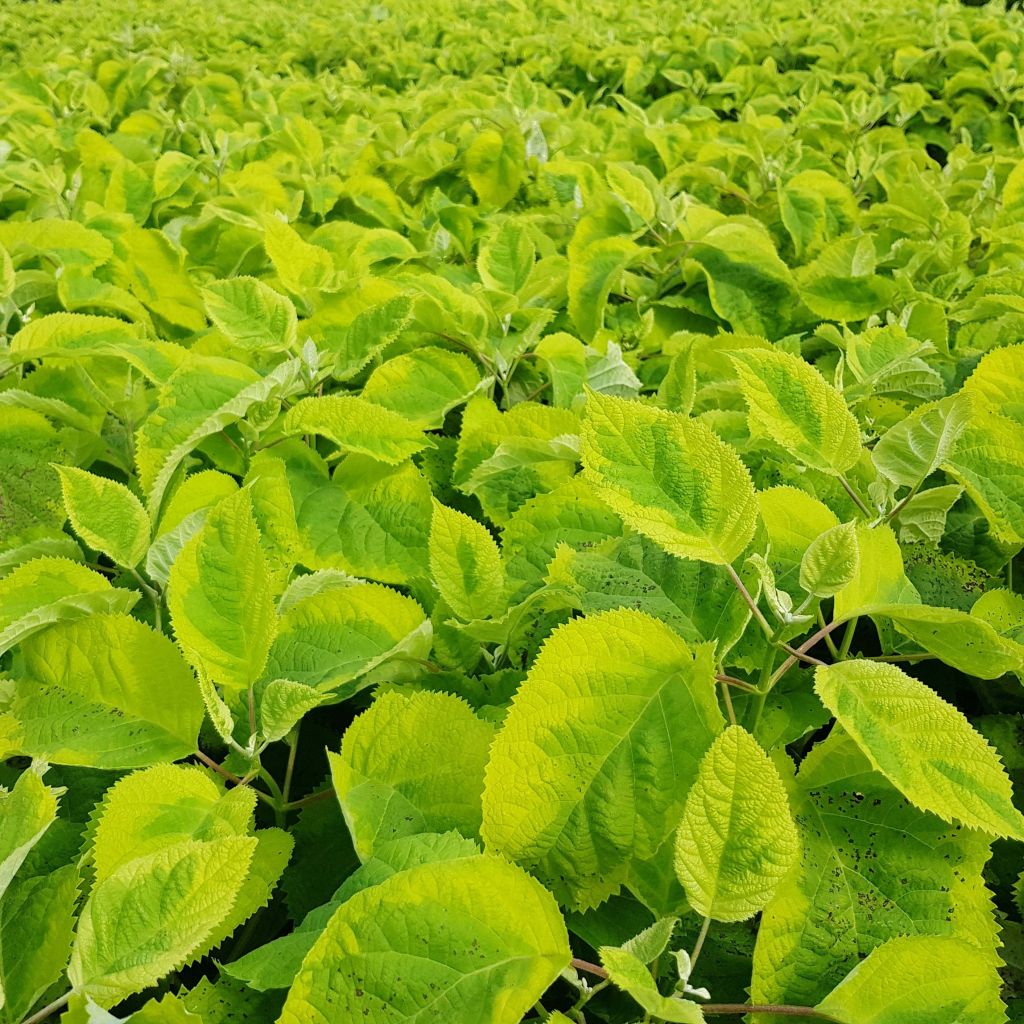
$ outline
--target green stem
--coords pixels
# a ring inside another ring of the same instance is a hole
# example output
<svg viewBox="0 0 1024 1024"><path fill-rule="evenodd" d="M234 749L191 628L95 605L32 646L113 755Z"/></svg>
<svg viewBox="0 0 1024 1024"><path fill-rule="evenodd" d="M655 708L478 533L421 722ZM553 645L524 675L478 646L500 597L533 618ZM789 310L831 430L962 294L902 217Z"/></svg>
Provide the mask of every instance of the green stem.
<svg viewBox="0 0 1024 1024"><path fill-rule="evenodd" d="M905 497L884 517L882 521L888 523L895 519L906 506L917 494L923 481L915 485Z"/></svg>
<svg viewBox="0 0 1024 1024"><path fill-rule="evenodd" d="M753 684L726 674L718 673L715 678L719 682L748 693L757 693L757 689Z"/></svg>
<svg viewBox="0 0 1024 1024"><path fill-rule="evenodd" d="M134 567L130 567L129 572L149 599L153 607L155 626L158 632L163 632L162 625L162 599L158 590L151 586Z"/></svg>
<svg viewBox="0 0 1024 1024"><path fill-rule="evenodd" d="M256 736L256 716L254 692L254 686L250 685L247 692L248 723L251 737Z"/></svg>
<svg viewBox="0 0 1024 1024"><path fill-rule="evenodd" d="M735 711L729 689L728 683L720 680L720 685L724 703L726 704L727 715L731 725L735 726L737 722Z"/></svg>
<svg viewBox="0 0 1024 1024"><path fill-rule="evenodd" d="M753 713L753 719L750 725L750 733L755 733L762 717L767 697L771 687L771 680L775 662L776 652L775 646L771 646L766 652L761 668L757 686L757 695Z"/></svg>
<svg viewBox="0 0 1024 1024"><path fill-rule="evenodd" d="M291 731L286 738L289 751L282 792L285 808L287 808L296 760L299 735L300 722Z"/></svg>
<svg viewBox="0 0 1024 1024"><path fill-rule="evenodd" d="M869 518L872 516L871 510L868 506L853 488L844 475L839 475L839 480L844 489L863 514Z"/></svg>
<svg viewBox="0 0 1024 1024"><path fill-rule="evenodd" d="M691 976L703 948L711 923L711 918L706 916L704 919L699 933L690 956L690 962Z"/></svg>
<svg viewBox="0 0 1024 1024"><path fill-rule="evenodd" d="M845 660L848 656L859 618L857 615L849 620L840 645L838 653L839 660Z"/></svg>
<svg viewBox="0 0 1024 1024"><path fill-rule="evenodd" d="M328 789L307 796L298 800L290 802L284 805L284 810L288 811L298 809L334 796L334 789Z"/></svg>
<svg viewBox="0 0 1024 1024"><path fill-rule="evenodd" d="M36 1024L44 1020L52 1014L66 1006L72 993L68 992L44 1007L29 1017L25 1018L22 1024Z"/></svg>
<svg viewBox="0 0 1024 1024"><path fill-rule="evenodd" d="M834 660L842 660L830 634L826 634L824 638L830 654ZM824 627L826 624L823 612L819 606L817 614L817 620L820 627Z"/></svg>

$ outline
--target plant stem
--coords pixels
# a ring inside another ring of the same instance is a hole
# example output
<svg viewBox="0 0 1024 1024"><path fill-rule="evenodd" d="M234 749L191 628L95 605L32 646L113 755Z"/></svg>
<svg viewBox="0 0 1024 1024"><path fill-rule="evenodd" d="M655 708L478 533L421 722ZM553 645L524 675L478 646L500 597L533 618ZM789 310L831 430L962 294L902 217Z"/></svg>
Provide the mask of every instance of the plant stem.
<svg viewBox="0 0 1024 1024"><path fill-rule="evenodd" d="M721 690L724 702L726 706L727 715L731 725L735 726L737 722L734 708L729 690L729 685L724 682L720 682Z"/></svg>
<svg viewBox="0 0 1024 1024"><path fill-rule="evenodd" d="M788 1005L758 1004L704 1004L701 1008L706 1016L744 1015L754 1013L775 1014L775 1015L807 1018L839 1024L844 1024L839 1019L823 1013L811 1007Z"/></svg>
<svg viewBox="0 0 1024 1024"><path fill-rule="evenodd" d="M161 596L157 590L149 584L135 568L130 568L129 571L140 587L150 600L154 611L154 618L155 626L158 632L162 632L162 600Z"/></svg>
<svg viewBox="0 0 1024 1024"><path fill-rule="evenodd" d="M63 1008L68 1002L72 993L70 991L44 1007L29 1017L25 1018L22 1024L37 1024L45 1019L55 1012Z"/></svg>
<svg viewBox="0 0 1024 1024"><path fill-rule="evenodd" d="M841 660L839 653L832 639L830 634L826 634L824 638L830 654L834 660ZM817 619L820 627L824 627L826 624L823 613L819 607L817 615Z"/></svg>
<svg viewBox="0 0 1024 1024"><path fill-rule="evenodd" d="M247 692L248 718L250 732L250 736L256 736L256 716L254 694L254 687L250 685Z"/></svg>
<svg viewBox="0 0 1024 1024"><path fill-rule="evenodd" d="M753 684L726 674L719 673L715 676L717 681L745 692L752 693L756 693L757 689Z"/></svg>
<svg viewBox="0 0 1024 1024"><path fill-rule="evenodd" d="M756 602L732 565L726 563L725 568L733 583L736 587L744 601L750 609L755 619L769 638L775 634L770 624L760 610Z"/></svg>
<svg viewBox="0 0 1024 1024"><path fill-rule="evenodd" d="M790 656L771 677L768 688L769 692L797 660L809 660L818 665L825 664L817 659L807 659L806 652L842 623L838 621L833 621L820 629L806 641L796 650L790 650Z"/></svg>
<svg viewBox="0 0 1024 1024"><path fill-rule="evenodd" d="M848 623L842 639L838 654L839 660L845 660L849 653L850 648L859 618L859 616L853 616Z"/></svg>
<svg viewBox="0 0 1024 1024"><path fill-rule="evenodd" d="M333 789L328 789L309 795L298 800L284 804L284 810L295 810L323 800L332 797L334 793Z"/></svg>
<svg viewBox="0 0 1024 1024"><path fill-rule="evenodd" d="M896 655L880 655L869 659L876 662L891 663L914 663L919 661L932 659L937 656L929 653L920 653L918 654Z"/></svg>
<svg viewBox="0 0 1024 1024"><path fill-rule="evenodd" d="M691 976L703 948L711 923L711 918L706 916L704 919L699 933L690 956L690 964Z"/></svg>
<svg viewBox="0 0 1024 1024"><path fill-rule="evenodd" d="M844 475L840 475L838 478L844 489L863 514L870 518L872 514L870 509L849 483Z"/></svg>
<svg viewBox="0 0 1024 1024"><path fill-rule="evenodd" d="M301 720L289 734L286 738L286 742L289 748L289 752L286 767L282 793L285 807L287 808L297 753L299 730L301 724Z"/></svg>
<svg viewBox="0 0 1024 1024"><path fill-rule="evenodd" d="M608 979L608 973L603 967L578 958L571 959L571 966L575 969L604 979Z"/></svg>
<svg viewBox="0 0 1024 1024"><path fill-rule="evenodd" d="M779 642L779 634L771 625L760 610L756 602L735 570L730 564L724 566L740 594L771 643L780 647L798 660L802 660L818 665L824 664L817 659L809 657L802 651L798 651L787 644Z"/></svg>
<svg viewBox="0 0 1024 1024"><path fill-rule="evenodd" d="M221 776L232 783L236 786L248 786L248 779L243 779L226 769L200 750L196 750L193 755L199 759L202 763ZM262 799L273 807L275 803L271 797L259 790L252 788L258 798Z"/></svg>

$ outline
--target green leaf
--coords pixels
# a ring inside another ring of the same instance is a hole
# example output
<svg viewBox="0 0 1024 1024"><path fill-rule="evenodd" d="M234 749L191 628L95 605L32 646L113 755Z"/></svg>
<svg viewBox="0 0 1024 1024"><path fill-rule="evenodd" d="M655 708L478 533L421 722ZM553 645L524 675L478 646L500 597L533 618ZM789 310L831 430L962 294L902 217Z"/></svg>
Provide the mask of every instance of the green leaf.
<svg viewBox="0 0 1024 1024"><path fill-rule="evenodd" d="M142 502L128 488L114 480L97 476L75 467L57 465L65 507L74 530L91 547L106 554L118 564L132 569L144 558L149 547L150 521Z"/></svg>
<svg viewBox="0 0 1024 1024"><path fill-rule="evenodd" d="M4 409L0 421L0 549L6 549L59 531L66 516L61 502L59 479L50 464L65 457L57 432L42 415L30 409Z"/></svg>
<svg viewBox="0 0 1024 1024"><path fill-rule="evenodd" d="M973 412L970 421L942 466L966 491L983 512L995 539L1007 545L1019 546L1024 543L1024 425L994 411Z"/></svg>
<svg viewBox="0 0 1024 1024"><path fill-rule="evenodd" d="M276 629L276 614L270 590L266 562L259 545L258 531L252 515L249 491L241 489L214 506L197 535L185 545L170 570L168 604L177 641L198 671L231 690L243 691L261 675Z"/></svg>
<svg viewBox="0 0 1024 1024"><path fill-rule="evenodd" d="M993 963L974 946L955 937L902 937L893 939L881 946L853 970L816 1008L820 1011L848 1024L903 1024L911 1019L917 1024L992 1024L1006 1019L1000 994L1002 983Z"/></svg>
<svg viewBox="0 0 1024 1024"><path fill-rule="evenodd" d="M806 592L822 598L831 597L852 582L859 570L860 553L855 522L849 522L831 528L816 537L806 549L800 564L800 584Z"/></svg>
<svg viewBox="0 0 1024 1024"><path fill-rule="evenodd" d="M335 691L339 697L351 695L360 687L350 685L394 657L404 655L413 658L425 657L429 650L431 636L429 623L422 609L414 600L387 587L371 583L359 583L350 587L319 592L297 603L281 616L279 630L267 658L266 677L270 679L286 679L323 691Z"/></svg>
<svg viewBox="0 0 1024 1024"><path fill-rule="evenodd" d="M963 393L969 397L976 409L996 412L1019 423L1024 423L1024 406L1019 393L1019 384L1024 368L1024 345L1019 343L995 349L985 354L963 386Z"/></svg>
<svg viewBox="0 0 1024 1024"><path fill-rule="evenodd" d="M67 977L76 991L87 995L106 1008L145 988L187 963L229 912L241 888L256 844L256 839L235 837L201 842L188 840L127 862L95 886L82 911Z"/></svg>
<svg viewBox="0 0 1024 1024"><path fill-rule="evenodd" d="M568 282L568 306L569 314L583 339L591 342L603 326L609 294L626 268L644 251L627 237L613 236L594 241L576 250L571 248Z"/></svg>
<svg viewBox="0 0 1024 1024"><path fill-rule="evenodd" d="M58 260L63 265L94 269L108 262L114 253L110 243L101 233L73 220L53 218L39 218L34 220L6 221L0 225L0 242L15 261L26 256L46 254Z"/></svg>
<svg viewBox="0 0 1024 1024"><path fill-rule="evenodd" d="M297 321L294 307L289 300L262 282L245 276L212 282L201 289L207 314L218 329L234 344L251 351L278 352L296 348L297 341Z"/></svg>
<svg viewBox="0 0 1024 1024"><path fill-rule="evenodd" d="M815 368L803 360L778 349L749 349L731 354L748 407L748 423L752 437L770 439L806 465L832 475L842 475L858 461L861 451L859 427L840 393L825 380Z"/></svg>
<svg viewBox="0 0 1024 1024"><path fill-rule="evenodd" d="M464 164L467 178L481 203L500 208L508 204L516 194L524 177L526 157L524 140L518 129L513 127L500 132L493 129L487 129L477 134L465 153Z"/></svg>
<svg viewBox="0 0 1024 1024"><path fill-rule="evenodd" d="M654 979L642 960L625 948L604 946L599 949L601 961L614 985L631 996L642 1007L646 1014L654 1016L661 1020L683 1024L703 1024L704 1016L698 1004L675 997L662 995Z"/></svg>
<svg viewBox="0 0 1024 1024"><path fill-rule="evenodd" d="M572 621L551 634L518 691L492 748L485 779L483 837L487 847L510 856L550 886L562 903L582 907L593 906L619 889L632 862L650 860L672 834L682 814L686 791L696 777L699 762L724 723L716 701L711 650L706 645L692 649L664 623L643 614L623 609Z"/></svg>
<svg viewBox="0 0 1024 1024"><path fill-rule="evenodd" d="M306 714L327 701L325 695L305 685L284 679L275 679L260 687L258 702L258 714L261 738L265 744L283 740Z"/></svg>
<svg viewBox="0 0 1024 1024"><path fill-rule="evenodd" d="M97 614L86 618L59 624L23 643L24 676L16 681L12 711L20 726L19 745L24 752L59 763L106 768L132 768L184 757L194 752L203 715L203 705L193 676L170 640L135 619L119 614Z"/></svg>
<svg viewBox="0 0 1024 1024"><path fill-rule="evenodd" d="M70 864L45 873L17 878L0 903L0 1020L13 1022L22 1020L60 978L70 953L78 895L79 875L77 865Z"/></svg>
<svg viewBox="0 0 1024 1024"><path fill-rule="evenodd" d="M334 274L333 260L327 250L304 240L286 220L271 215L264 218L263 223L264 232L263 243L280 281L288 291L301 296L308 290L318 290L328 286Z"/></svg>
<svg viewBox="0 0 1024 1024"><path fill-rule="evenodd" d="M906 934L956 936L971 942L995 961L998 930L993 905L982 873L990 854L991 839L976 831L948 825L932 814L913 808L872 766L843 729L834 729L826 741L814 747L801 766L792 798L803 850L799 864L786 878L760 920L754 956L751 998L754 1002L814 1005L881 942Z"/></svg>
<svg viewBox="0 0 1024 1024"><path fill-rule="evenodd" d="M872 615L889 617L900 632L910 637L924 649L960 671L984 679L996 679L1008 672L1024 671L1024 645L999 635L989 623L978 617L960 610L922 605L902 605L878 606L873 609Z"/></svg>
<svg viewBox="0 0 1024 1024"><path fill-rule="evenodd" d="M773 340L785 334L797 300L793 278L788 268L779 258L767 233L736 220L715 226L694 243L689 255L701 268L706 276L710 301L715 313L728 323L733 331L763 336Z"/></svg>
<svg viewBox="0 0 1024 1024"><path fill-rule="evenodd" d="M451 410L464 403L485 384L472 361L466 355L428 346L389 359L371 373L362 390L360 397L399 415L418 430L434 430L442 427L445 417Z"/></svg>
<svg viewBox="0 0 1024 1024"><path fill-rule="evenodd" d="M337 323L329 316L329 307L319 311L311 319L303 321L304 330L309 330L319 349L334 358L333 376L341 382L352 378L370 362L388 349L404 331L412 317L413 301L409 296L398 294L360 311L351 320Z"/></svg>
<svg viewBox="0 0 1024 1024"><path fill-rule="evenodd" d="M0 654L33 635L59 622L72 620L95 613L129 611L140 597L137 591L115 590L106 578L81 564L61 557L44 556L26 561L0 580Z"/></svg>
<svg viewBox="0 0 1024 1024"><path fill-rule="evenodd" d="M888 430L879 440L872 451L872 459L879 472L897 484L914 488L946 462L968 424L972 409L963 392L945 399L920 406Z"/></svg>
<svg viewBox="0 0 1024 1024"><path fill-rule="evenodd" d="M938 545L946 531L948 513L963 494L963 487L950 484L931 488L922 491L910 498L898 514L899 536L900 542L906 544L925 544L933 547Z"/></svg>
<svg viewBox="0 0 1024 1024"><path fill-rule="evenodd" d="M0 795L0 810L4 823L4 829L0 839L0 898L2 898L28 854L55 820L58 806L57 794L43 783L38 773L30 768L21 773L10 792Z"/></svg>
<svg viewBox="0 0 1024 1024"><path fill-rule="evenodd" d="M604 545L605 552L575 551L564 545L558 547L548 566L548 598L565 595L571 606L589 615L617 608L635 608L662 620L689 642L715 641L720 660L740 638L750 618L749 610L731 579L721 567L674 557L640 536L634 535L617 543L610 541Z"/></svg>
<svg viewBox="0 0 1024 1024"><path fill-rule="evenodd" d="M335 569L387 583L406 584L429 575L427 549L432 508L430 487L424 476L409 461L394 468L363 456L349 455L334 473L330 483L310 493L300 505L297 514L298 525L308 550L302 561L312 569Z"/></svg>
<svg viewBox="0 0 1024 1024"><path fill-rule="evenodd" d="M280 1024L310 1024L328 1019L360 1019L372 1024L429 1019L432 1014L450 1024L516 1024L570 962L567 933L554 900L533 878L497 857L481 856L431 863L400 873L356 894L339 908L305 959L287 998Z"/></svg>
<svg viewBox="0 0 1024 1024"><path fill-rule="evenodd" d="M484 770L494 731L491 725L479 719L464 701L448 694L423 692L406 696L395 693L384 694L345 731L339 755L328 754L334 785L358 855L365 861L382 844L409 834L440 832L455 829L470 839L479 833Z"/></svg>
<svg viewBox="0 0 1024 1024"><path fill-rule="evenodd" d="M97 813L91 856L96 884L103 881L128 862L188 840L212 840L246 835L250 832L257 798L255 792L247 786L239 786L226 793L199 767L163 764L126 775L107 790Z"/></svg>
<svg viewBox="0 0 1024 1024"><path fill-rule="evenodd" d="M891 528L883 524L872 528L863 523L858 523L856 529L859 564L852 580L835 595L833 618L837 621L843 621L857 615L869 613L879 607L900 604L920 604L919 594L905 574L901 551Z"/></svg>
<svg viewBox="0 0 1024 1024"><path fill-rule="evenodd" d="M845 233L857 220L857 206L855 198L844 183L822 170L805 170L795 175L784 184L780 182L778 186L779 209L783 223L793 242L798 258L816 249L826 240Z"/></svg>
<svg viewBox="0 0 1024 1024"><path fill-rule="evenodd" d="M764 908L798 856L800 847L784 784L772 762L748 732L731 725L715 741L702 760L695 782L690 789L676 839L674 866L692 907L704 917L727 922L745 920Z"/></svg>
<svg viewBox="0 0 1024 1024"><path fill-rule="evenodd" d="M360 397L340 394L301 399L284 417L282 428L285 434L315 433L327 438L345 451L358 453L391 465L397 465L432 444L415 425L396 412Z"/></svg>
<svg viewBox="0 0 1024 1024"><path fill-rule="evenodd" d="M725 565L736 559L753 537L757 515L757 504L751 477L736 452L698 421L638 403L590 392L581 437L584 478L623 521L676 556Z"/></svg>
<svg viewBox="0 0 1024 1024"><path fill-rule="evenodd" d="M477 845L454 832L443 834L426 834L407 836L380 845L375 854L353 872L326 903L310 911L291 933L263 945L223 968L233 977L241 979L257 990L286 989L290 987L306 955L313 946L338 907L357 892L382 882L399 872L437 861L477 856L479 852Z"/></svg>
<svg viewBox="0 0 1024 1024"><path fill-rule="evenodd" d="M434 501L429 542L430 567L434 583L444 600L459 617L467 621L495 617L504 610L505 572L498 546L484 526L464 514Z"/></svg>
<svg viewBox="0 0 1024 1024"><path fill-rule="evenodd" d="M531 590L540 585L545 576L549 562L561 544L577 550L588 549L622 534L622 522L593 492L579 475L553 490L537 496L523 504L511 517L502 532L502 549L510 581Z"/></svg>
<svg viewBox="0 0 1024 1024"><path fill-rule="evenodd" d="M511 220L506 220L500 227L481 242L476 265L481 279L489 289L515 294L526 284L534 265L535 247L526 229Z"/></svg>
<svg viewBox="0 0 1024 1024"><path fill-rule="evenodd" d="M955 820L993 835L1024 839L1024 817L1013 805L1011 784L995 751L958 710L896 666L865 661L847 661L815 669L815 689L822 700L873 763L911 803L948 821Z"/></svg>
<svg viewBox="0 0 1024 1024"><path fill-rule="evenodd" d="M200 443L251 413L254 408L264 403L289 397L304 387L302 360L292 359L280 364L263 378L241 363L226 359L193 357L191 361L173 373L159 391L157 405L136 433L136 461L152 518L158 522L162 503L179 467Z"/></svg>

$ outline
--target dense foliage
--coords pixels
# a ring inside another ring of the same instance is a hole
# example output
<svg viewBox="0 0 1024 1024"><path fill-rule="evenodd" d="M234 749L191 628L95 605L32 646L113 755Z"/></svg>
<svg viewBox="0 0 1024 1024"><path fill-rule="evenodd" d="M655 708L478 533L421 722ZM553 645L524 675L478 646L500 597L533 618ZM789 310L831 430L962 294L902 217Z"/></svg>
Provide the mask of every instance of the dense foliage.
<svg viewBox="0 0 1024 1024"><path fill-rule="evenodd" d="M995 1024L1023 1011L1024 597L1013 569L1024 544L1024 17L949 3L450 3L77 2L0 8L0 784L0 1024L61 1018L65 1024L338 1024L699 1021L738 1016L769 1024L799 1016L855 1024Z"/></svg>

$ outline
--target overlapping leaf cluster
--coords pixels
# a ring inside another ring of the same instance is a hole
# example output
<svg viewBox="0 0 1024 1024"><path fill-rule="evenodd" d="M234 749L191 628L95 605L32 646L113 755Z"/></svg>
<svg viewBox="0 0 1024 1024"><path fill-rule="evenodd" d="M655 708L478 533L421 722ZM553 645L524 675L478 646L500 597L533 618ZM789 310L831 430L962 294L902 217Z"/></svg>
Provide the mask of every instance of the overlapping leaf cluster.
<svg viewBox="0 0 1024 1024"><path fill-rule="evenodd" d="M2 8L0 16L0 649L0 1023L230 1024L706 1021L745 1014L760 1024L802 1016L851 1024L999 1024L1024 1005L1022 705L1024 602L1014 570L1024 543L1024 85L1020 15L951 4L673 4L289 4L97 1Z"/></svg>

